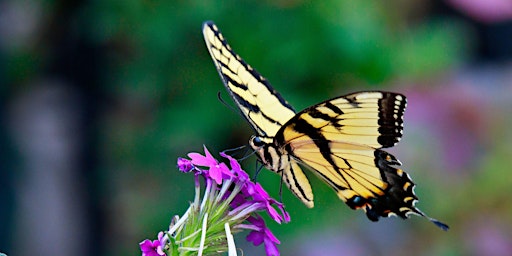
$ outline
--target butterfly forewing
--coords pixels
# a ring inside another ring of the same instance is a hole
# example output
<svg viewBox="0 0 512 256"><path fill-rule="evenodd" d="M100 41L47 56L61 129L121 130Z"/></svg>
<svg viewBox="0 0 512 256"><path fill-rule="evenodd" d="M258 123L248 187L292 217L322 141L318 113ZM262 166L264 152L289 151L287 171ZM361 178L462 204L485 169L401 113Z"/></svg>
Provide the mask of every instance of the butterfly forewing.
<svg viewBox="0 0 512 256"><path fill-rule="evenodd" d="M376 148L390 147L396 144L402 136L403 124L403 115L406 105L406 99L404 95L388 92L360 92L332 99L306 109L300 112L281 129L283 129L278 136L282 135L285 138L277 138L277 143L282 143L300 137L305 140L312 139L308 134L313 136L320 135L322 139L330 141L340 141L367 145Z"/></svg>
<svg viewBox="0 0 512 256"><path fill-rule="evenodd" d="M233 51L224 38L215 24L206 21L203 25L203 33L207 47L225 86L235 101L237 106L251 125L260 136L273 137L285 122L292 118L295 114L294 110L272 87L268 81L249 65L245 62Z"/></svg>

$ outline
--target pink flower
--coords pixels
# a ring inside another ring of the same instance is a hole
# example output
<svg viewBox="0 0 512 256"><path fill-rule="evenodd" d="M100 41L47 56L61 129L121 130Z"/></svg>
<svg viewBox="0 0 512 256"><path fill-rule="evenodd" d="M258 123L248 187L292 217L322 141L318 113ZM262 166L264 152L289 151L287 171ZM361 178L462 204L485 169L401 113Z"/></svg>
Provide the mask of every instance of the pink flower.
<svg viewBox="0 0 512 256"><path fill-rule="evenodd" d="M259 244L264 243L267 255L271 255L272 256L276 255L280 255L276 244L280 244L280 242L266 226L264 220L260 216L254 217L250 216L247 220L254 225L253 229L246 238L248 242L252 242L256 246L261 245Z"/></svg>
<svg viewBox="0 0 512 256"><path fill-rule="evenodd" d="M228 155L223 152L222 152L219 154L223 157L228 159L230 163L231 168L234 174L236 174L238 181L243 182L249 181L250 180L248 174L244 171L242 169L240 165L237 161L237 160L232 157Z"/></svg>
<svg viewBox="0 0 512 256"><path fill-rule="evenodd" d="M163 251L161 242L159 240L155 240L151 241L148 239L146 239L139 244L142 252L142 256L162 256L167 255Z"/></svg>
<svg viewBox="0 0 512 256"><path fill-rule="evenodd" d="M246 190L242 192L247 194L252 197L254 201L262 203L269 214L276 222L281 223L284 219L285 223L290 221L290 217L288 213L284 209L283 205L272 198L268 194L259 183L247 182ZM280 215L272 205L277 205L281 212L282 216Z"/></svg>
<svg viewBox="0 0 512 256"><path fill-rule="evenodd" d="M191 171L193 168L193 164L192 166L191 160L190 160L183 158L179 157L177 161L177 165L179 170L182 172L186 173Z"/></svg>
<svg viewBox="0 0 512 256"><path fill-rule="evenodd" d="M189 153L188 155L191 159L191 163L196 166L201 166L208 167L208 176L212 179L218 184L222 183L223 178L235 177L230 171L226 164L218 162L209 152L205 146L204 148L205 152L205 156L197 153Z"/></svg>
<svg viewBox="0 0 512 256"><path fill-rule="evenodd" d="M229 221L235 222L231 225L238 231L243 229L247 229L251 231L246 239L257 246L264 243L267 255L280 255L277 246L280 242L265 225L265 223L259 212L266 211L272 219L279 223L290 221L290 216L285 210L283 204L270 197L260 184L252 182L248 175L242 168L236 159L222 152L220 155L229 161L229 166L215 159L205 147L203 155L195 152L187 154L190 159L178 158L177 165L180 171L185 173L193 172L195 176L196 193L199 195L201 183L199 178L204 177L206 186L204 200L213 208L205 207L205 209L215 212L217 207L223 206L228 216ZM159 239L153 241L145 240L139 244L144 256L160 256L165 255L164 250L167 242L162 232L158 235Z"/></svg>

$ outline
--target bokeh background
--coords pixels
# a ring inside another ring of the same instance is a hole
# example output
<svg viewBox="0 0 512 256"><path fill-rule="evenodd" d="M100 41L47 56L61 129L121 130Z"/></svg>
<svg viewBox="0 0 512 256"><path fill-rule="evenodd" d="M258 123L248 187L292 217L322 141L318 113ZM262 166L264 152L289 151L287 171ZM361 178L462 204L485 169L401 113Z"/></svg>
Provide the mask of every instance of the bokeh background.
<svg viewBox="0 0 512 256"><path fill-rule="evenodd" d="M409 98L403 141L392 150L418 185L416 191L421 200L417 205L428 214L449 224L452 229L445 233L420 217L403 220L392 218L370 223L362 212L349 210L329 189L311 174L316 203L315 209L307 209L284 188L283 199L293 219L289 224L270 226L282 243L279 247L283 255L505 255L512 253L512 167L512 2L508 0L366 1L213 1L109 0L71 1L3 0L0 5L0 251L12 255L140 255L138 243L147 238L155 239L157 232L166 228L172 215L184 212L193 196L193 180L191 175L180 174L175 167L176 159L192 151L201 151L204 143L213 153L246 144L252 131L242 117L218 100L218 91L226 102L231 103L204 45L201 30L202 21L214 20L237 52L271 81L275 88L298 110L332 97L360 90L390 90L404 93ZM258 179L271 194L278 198L280 177L264 170ZM264 251L244 242L245 233L234 237L246 255L261 255ZM243 162L248 170L254 171L255 157Z"/></svg>

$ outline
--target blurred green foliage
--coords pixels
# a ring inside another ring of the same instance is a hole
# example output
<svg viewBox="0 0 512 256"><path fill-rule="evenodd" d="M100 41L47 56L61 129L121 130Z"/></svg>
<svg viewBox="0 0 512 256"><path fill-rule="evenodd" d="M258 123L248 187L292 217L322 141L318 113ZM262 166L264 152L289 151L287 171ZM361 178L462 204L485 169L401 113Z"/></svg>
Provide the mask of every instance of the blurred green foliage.
<svg viewBox="0 0 512 256"><path fill-rule="evenodd" d="M182 214L192 199L193 181L191 176L179 174L174 164L178 156L184 157L190 151L201 151L204 143L213 153L246 144L252 130L242 117L218 100L217 93L221 91L222 99L231 104L203 42L200 24L207 20L214 20L235 51L267 78L280 93L298 110L328 98L360 90L398 90L415 91L415 82L425 83L464 62L471 44L464 23L440 17L428 17L428 4L423 0L415 4L396 1L167 1L156 0L104 1L96 0L84 3L69 20L76 32L105 51L102 85L110 97L101 121L99 150L102 155L102 174L98 179L106 194L108 211L117 216L110 229L112 247L105 255L136 255L138 241L156 236L157 231L165 229L172 214ZM340 242L372 247L362 252L409 254L414 250L424 251L426 255L456 255L462 248L453 234L460 234L456 225L448 236L418 218L404 222L397 220L383 220L377 224L369 223L363 213L350 211L327 186L312 178L317 206L308 210L284 188L283 199L292 217L292 223L270 226L282 242L281 249L284 256L298 251L290 241L311 241L313 249L319 238L309 237L338 232L347 239ZM456 212L453 200L445 198L451 186L446 182L436 185L443 176L437 172L430 177L428 162L423 164L405 163L419 185L417 191L421 199L420 208L451 225L463 212ZM41 73L48 58L43 48L14 52L5 57L12 65L5 71L7 83L15 84ZM278 198L280 179L266 170L257 178L269 192ZM44 13L51 17L62 3L52 1L42 4ZM499 172L505 159L487 159L490 167ZM480 172L482 185L491 191L495 181ZM469 204L467 194L453 194L458 202ZM246 168L253 169L255 157L244 161ZM395 241L385 250L378 240ZM421 147L414 139L400 148L407 149L413 145ZM465 211L481 210L466 204ZM496 153L496 157L508 153L507 149ZM466 185L476 189L480 185Z"/></svg>
<svg viewBox="0 0 512 256"><path fill-rule="evenodd" d="M102 44L113 46L109 62L111 69L106 73L109 85L133 113L125 120L112 122L105 136L105 145L111 145L107 155L116 163L130 162L133 172L153 176L127 188L148 207L131 212L131 220L136 226L131 242L153 234L167 223L170 213L180 214L190 200L191 178L179 175L173 168L175 159L192 150L198 151L204 143L212 150L217 151L245 144L251 130L242 118L218 101L217 92L221 92L223 99L230 102L204 45L201 32L201 22L214 19L234 49L249 63L261 72L298 110L330 97L365 89L387 89L384 85L398 79L428 77L459 62L462 51L458 39L461 33L455 24L444 21L431 21L409 26L400 10L378 1L362 2L339 1L317 2L259 2L255 1L222 3L217 2L117 1L98 1L87 10L88 17L96 17L89 27L90 37ZM286 246L286 242L292 234L307 234L308 230L321 230L334 224L329 219L340 216L336 222L341 228L357 216L345 207L326 186L315 180L313 185L317 200L317 209L308 210L285 190L284 199L294 221L290 224L273 228ZM276 197L280 185L277 176L265 172L258 178ZM156 184L156 189L140 195L144 183ZM158 193L158 199L148 200L154 193ZM252 158L245 166L253 167Z"/></svg>

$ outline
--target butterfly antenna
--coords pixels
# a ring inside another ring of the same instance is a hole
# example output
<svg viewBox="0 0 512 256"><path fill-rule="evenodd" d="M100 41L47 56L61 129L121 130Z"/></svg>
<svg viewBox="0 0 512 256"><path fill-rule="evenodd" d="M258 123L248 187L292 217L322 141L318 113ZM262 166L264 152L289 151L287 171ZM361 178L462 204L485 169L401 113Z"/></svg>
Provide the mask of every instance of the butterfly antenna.
<svg viewBox="0 0 512 256"><path fill-rule="evenodd" d="M244 145L242 146L230 149L225 149L227 150L221 151L229 155L231 155L231 152L239 153L239 149L240 150L244 149L243 153L240 155L243 155L239 158L237 158L237 161L243 161L256 153L248 148L250 147L246 146L248 145Z"/></svg>
<svg viewBox="0 0 512 256"><path fill-rule="evenodd" d="M247 148L247 144L245 147L245 151L244 156L240 159L243 160L244 160L250 157L256 153L256 151L251 150L248 146Z"/></svg>
<svg viewBox="0 0 512 256"><path fill-rule="evenodd" d="M221 95L221 91L218 91L217 95L220 102L232 111L240 115L241 113L231 105L230 105L223 99Z"/></svg>
<svg viewBox="0 0 512 256"><path fill-rule="evenodd" d="M247 145L243 145L235 148L227 149L222 152L227 153L228 153L236 151L243 149L247 147Z"/></svg>

